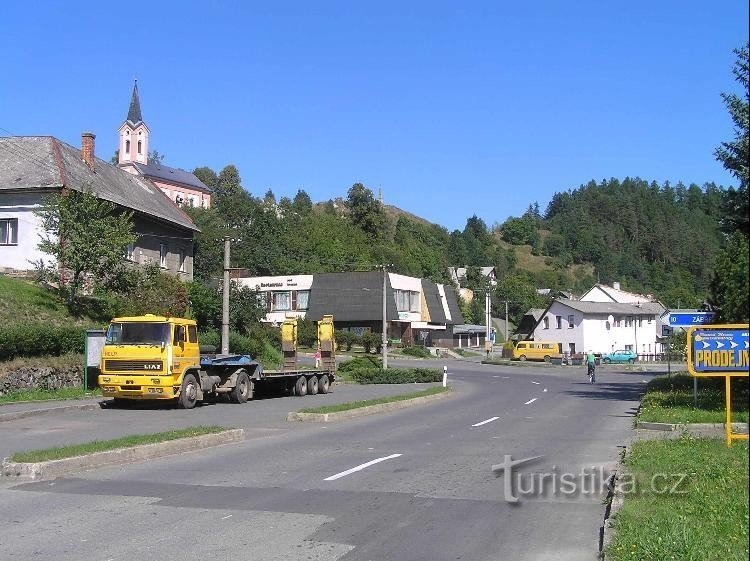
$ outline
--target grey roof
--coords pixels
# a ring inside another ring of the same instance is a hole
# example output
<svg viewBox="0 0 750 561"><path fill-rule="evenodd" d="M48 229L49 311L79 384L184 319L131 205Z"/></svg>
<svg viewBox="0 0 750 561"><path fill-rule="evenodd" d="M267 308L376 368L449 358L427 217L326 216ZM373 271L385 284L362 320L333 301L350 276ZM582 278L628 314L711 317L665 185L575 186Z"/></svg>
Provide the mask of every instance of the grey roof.
<svg viewBox="0 0 750 561"><path fill-rule="evenodd" d="M661 315L665 309L661 303L657 302L645 302L638 304L607 302L593 302L558 298L552 302L557 302L572 309L579 311L585 314L629 314L633 315L644 314L648 314Z"/></svg>
<svg viewBox="0 0 750 561"><path fill-rule="evenodd" d="M134 84L133 90L130 103L127 117L127 121L134 125L144 121L143 120L140 105L137 83L137 79Z"/></svg>
<svg viewBox="0 0 750 561"><path fill-rule="evenodd" d="M452 287L444 286L444 291L446 296L446 300L451 316L451 320L446 323L453 324L463 324L464 319L459 307L457 293Z"/></svg>
<svg viewBox="0 0 750 561"><path fill-rule="evenodd" d="M38 136L34 137L0 137L0 191L32 189L59 189L64 187L80 191L87 187L98 197L124 207L189 230L199 230L190 218L164 195L162 191L147 179L126 172L95 157L94 170L82 161L80 150L55 138Z"/></svg>
<svg viewBox="0 0 750 561"><path fill-rule="evenodd" d="M324 273L314 275L309 298L309 307L306 317L312 321L319 321L323 315L332 314L335 322L352 322L356 321L369 322L382 320L382 293L383 273L378 271L368 272ZM387 281L387 312L386 317L387 321L398 320L398 314L389 278Z"/></svg>
<svg viewBox="0 0 750 561"><path fill-rule="evenodd" d="M422 289L430 318L430 323L446 323L446 317L437 285L433 282L426 279L421 279Z"/></svg>
<svg viewBox="0 0 750 561"><path fill-rule="evenodd" d="M139 173L147 177L186 185L196 189L208 193L213 192L192 173L178 168L173 168L157 162L153 163L144 164L137 162L128 162L128 165L133 165L137 169Z"/></svg>
<svg viewBox="0 0 750 561"><path fill-rule="evenodd" d="M453 326L453 333L458 334L477 333L486 334L486 326L482 325L470 324L459 324Z"/></svg>
<svg viewBox="0 0 750 561"><path fill-rule="evenodd" d="M537 322L544 314L546 309L531 308L523 315L532 316Z"/></svg>

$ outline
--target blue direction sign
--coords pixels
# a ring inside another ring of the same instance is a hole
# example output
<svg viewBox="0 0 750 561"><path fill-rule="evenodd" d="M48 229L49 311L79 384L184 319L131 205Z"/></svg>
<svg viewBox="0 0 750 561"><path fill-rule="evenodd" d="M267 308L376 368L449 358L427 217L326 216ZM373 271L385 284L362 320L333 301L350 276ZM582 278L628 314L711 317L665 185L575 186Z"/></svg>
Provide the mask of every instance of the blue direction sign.
<svg viewBox="0 0 750 561"><path fill-rule="evenodd" d="M715 312L669 312L669 327L688 327L711 324L715 317Z"/></svg>
<svg viewBox="0 0 750 561"><path fill-rule="evenodd" d="M748 325L718 325L690 328L688 335L688 369L694 376L709 375L733 375L747 376L750 367L749 354L749 330Z"/></svg>

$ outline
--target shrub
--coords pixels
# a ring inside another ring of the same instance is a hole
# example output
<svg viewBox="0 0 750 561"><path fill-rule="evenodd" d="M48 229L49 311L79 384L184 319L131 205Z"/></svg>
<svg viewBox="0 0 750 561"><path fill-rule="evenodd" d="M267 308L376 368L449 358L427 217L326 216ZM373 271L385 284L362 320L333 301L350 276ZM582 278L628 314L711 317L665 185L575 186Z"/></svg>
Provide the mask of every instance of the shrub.
<svg viewBox="0 0 750 561"><path fill-rule="evenodd" d="M425 347L417 346L412 347L403 347L402 352L406 355L423 358L428 358L432 356L430 352Z"/></svg>
<svg viewBox="0 0 750 561"><path fill-rule="evenodd" d="M421 368L412 368L408 369L394 368L390 368L386 370L379 368L374 369L369 368L367 369L356 369L347 372L351 379L361 384L387 384L410 383L425 383L442 381L442 372L437 369Z"/></svg>
<svg viewBox="0 0 750 561"><path fill-rule="evenodd" d="M343 362L338 366L338 370L345 372L357 370L380 369L383 366L379 358L372 356L367 357L356 357L350 360Z"/></svg>
<svg viewBox="0 0 750 561"><path fill-rule="evenodd" d="M355 333L350 331L344 330L336 330L334 334L335 339L336 343L339 348L345 347L346 351L351 351L351 348L354 343L358 342L359 338Z"/></svg>
<svg viewBox="0 0 750 561"><path fill-rule="evenodd" d="M365 332L359 339L360 344L363 346L365 353L370 353L373 348L382 349L382 336L378 334L371 332Z"/></svg>
<svg viewBox="0 0 750 561"><path fill-rule="evenodd" d="M297 321L297 337L299 346L314 347L317 345L317 332L315 324L311 321L303 318Z"/></svg>
<svg viewBox="0 0 750 561"><path fill-rule="evenodd" d="M85 329L77 326L55 326L47 324L21 323L0 328L0 360L6 360L19 356L31 357L36 356L58 356L70 353L83 353L85 346Z"/></svg>

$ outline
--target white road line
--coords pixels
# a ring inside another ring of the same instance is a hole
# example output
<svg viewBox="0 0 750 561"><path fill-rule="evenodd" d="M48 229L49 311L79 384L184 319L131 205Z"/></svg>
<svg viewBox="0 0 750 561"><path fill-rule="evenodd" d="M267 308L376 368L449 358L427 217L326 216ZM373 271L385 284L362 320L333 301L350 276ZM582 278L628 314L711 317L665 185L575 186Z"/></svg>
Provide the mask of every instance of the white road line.
<svg viewBox="0 0 750 561"><path fill-rule="evenodd" d="M494 416L496 417L493 417L478 423L472 425L472 427L476 427L489 423L498 419L500 417Z"/></svg>
<svg viewBox="0 0 750 561"><path fill-rule="evenodd" d="M230 515L228 515L224 517L220 518L223 520L225 520L233 516L231 513Z"/></svg>
<svg viewBox="0 0 750 561"><path fill-rule="evenodd" d="M547 392L548 390L549 389L545 388L544 387L543 392Z"/></svg>
<svg viewBox="0 0 750 561"><path fill-rule="evenodd" d="M533 384L540 385L540 382L536 381L532 381L531 383Z"/></svg>
<svg viewBox="0 0 750 561"><path fill-rule="evenodd" d="M526 405L527 405L532 403L538 399L539 398L533 398L530 400L523 404Z"/></svg>
<svg viewBox="0 0 750 561"><path fill-rule="evenodd" d="M355 467L328 477L323 480L326 481L333 481L351 474L364 469L372 465L391 459L396 458L401 456L403 454L393 454L388 456L379 458L362 464Z"/></svg>

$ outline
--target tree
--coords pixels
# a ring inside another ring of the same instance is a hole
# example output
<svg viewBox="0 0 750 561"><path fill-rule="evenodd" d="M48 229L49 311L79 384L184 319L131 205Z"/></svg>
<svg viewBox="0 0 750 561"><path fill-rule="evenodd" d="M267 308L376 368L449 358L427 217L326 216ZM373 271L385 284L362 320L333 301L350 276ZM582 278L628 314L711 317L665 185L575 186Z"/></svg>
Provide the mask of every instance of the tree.
<svg viewBox="0 0 750 561"><path fill-rule="evenodd" d="M292 206L293 210L303 216L309 214L313 207L312 200L307 192L303 190L298 190L296 194L293 199Z"/></svg>
<svg viewBox="0 0 750 561"><path fill-rule="evenodd" d="M152 163L160 165L162 164L166 156L160 153L156 150L148 151L148 163Z"/></svg>
<svg viewBox="0 0 750 561"><path fill-rule="evenodd" d="M66 287L68 307L72 306L86 277L90 275L96 281L102 281L114 271L120 271L126 246L136 241L137 237L133 232L133 221L132 212L124 212L113 203L97 198L86 186L83 191L70 190L47 198L36 214L40 217L45 234L38 246L40 250L54 257L57 263L57 273L61 287Z"/></svg>
<svg viewBox="0 0 750 561"><path fill-rule="evenodd" d="M192 173L205 185L212 190L216 190L219 184L219 177L214 170L208 167L204 166L193 169Z"/></svg>
<svg viewBox="0 0 750 561"><path fill-rule="evenodd" d="M710 289L710 302L719 308L719 315L721 320L728 323L747 323L750 315L748 309L750 296L748 291L749 277L749 260L748 251L750 250L747 236L740 232L735 232L730 238L726 248L718 253L714 270L714 276Z"/></svg>
<svg viewBox="0 0 750 561"><path fill-rule="evenodd" d="M350 221L373 239L381 238L385 222L385 214L380 205L375 199L372 191L360 183L355 183L348 191L346 205L350 214Z"/></svg>
<svg viewBox="0 0 750 561"><path fill-rule="evenodd" d="M218 181L214 191L217 198L220 198L230 196L242 190L240 174L237 168L232 163L223 168L218 177Z"/></svg>
<svg viewBox="0 0 750 561"><path fill-rule="evenodd" d="M737 57L733 70L734 77L742 86L742 94L726 93L720 94L734 123L735 137L731 142L722 142L721 146L717 147L714 153L717 160L721 161L724 167L740 181L739 189L730 188L726 193L724 209L726 215L724 221L725 230L730 232L738 228L746 234L750 233L748 218L748 185L750 181L750 153L749 146L750 122L748 98L748 90L750 75L749 65L750 51L750 42L743 47L734 51Z"/></svg>

